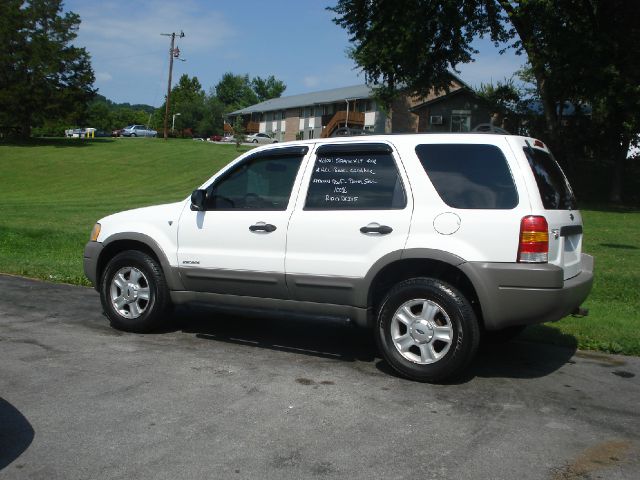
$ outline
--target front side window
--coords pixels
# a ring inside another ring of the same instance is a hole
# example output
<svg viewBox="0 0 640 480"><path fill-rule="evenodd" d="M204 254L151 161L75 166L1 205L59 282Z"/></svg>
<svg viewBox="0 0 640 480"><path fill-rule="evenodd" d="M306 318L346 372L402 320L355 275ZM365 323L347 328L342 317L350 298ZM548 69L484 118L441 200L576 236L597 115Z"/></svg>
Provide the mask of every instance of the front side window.
<svg viewBox="0 0 640 480"><path fill-rule="evenodd" d="M478 144L423 144L416 147L416 153L422 165L442 200L450 207L462 209L512 209L518 205L518 194L506 159L500 149L494 145Z"/></svg>
<svg viewBox="0 0 640 480"><path fill-rule="evenodd" d="M339 151L340 146L331 146L319 149L311 178L306 200L305 209L312 210L334 210L403 209L407 203L405 193L399 173L392 154L388 146L380 144L353 146L361 150Z"/></svg>
<svg viewBox="0 0 640 480"><path fill-rule="evenodd" d="M288 205L293 185L303 157L304 156L294 154L275 157L255 157L246 160L226 174L207 189L207 210L286 210Z"/></svg>

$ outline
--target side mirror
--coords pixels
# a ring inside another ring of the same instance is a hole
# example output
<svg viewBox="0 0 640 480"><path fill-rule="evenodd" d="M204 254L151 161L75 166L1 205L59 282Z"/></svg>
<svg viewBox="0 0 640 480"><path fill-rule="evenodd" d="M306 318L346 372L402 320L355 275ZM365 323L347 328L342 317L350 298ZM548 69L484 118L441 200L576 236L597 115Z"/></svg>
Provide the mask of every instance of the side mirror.
<svg viewBox="0 0 640 480"><path fill-rule="evenodd" d="M191 204L190 209L193 211L205 211L206 194L206 190L197 189L192 192L191 198Z"/></svg>

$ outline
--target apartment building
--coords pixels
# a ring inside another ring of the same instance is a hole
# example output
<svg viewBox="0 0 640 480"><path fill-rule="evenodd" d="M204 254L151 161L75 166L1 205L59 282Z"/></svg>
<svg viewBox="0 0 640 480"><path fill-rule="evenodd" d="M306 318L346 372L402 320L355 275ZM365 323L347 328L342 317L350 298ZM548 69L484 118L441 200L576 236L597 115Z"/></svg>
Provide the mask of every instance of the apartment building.
<svg viewBox="0 0 640 480"><path fill-rule="evenodd" d="M351 86L272 99L229 113L226 118L225 131L230 132L239 116L246 133L267 133L279 141L330 137L345 127L372 133L385 133L386 114L375 101L372 88L366 85ZM393 104L392 132L469 131L477 124L490 122L491 113L468 85L453 74L449 91L432 91L425 97L400 96Z"/></svg>

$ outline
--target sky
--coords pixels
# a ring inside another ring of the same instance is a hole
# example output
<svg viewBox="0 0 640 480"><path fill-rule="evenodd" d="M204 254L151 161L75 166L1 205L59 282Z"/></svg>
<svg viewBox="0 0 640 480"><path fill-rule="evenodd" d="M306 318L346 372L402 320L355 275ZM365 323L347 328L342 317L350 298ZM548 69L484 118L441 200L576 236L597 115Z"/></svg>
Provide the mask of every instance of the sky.
<svg viewBox="0 0 640 480"><path fill-rule="evenodd" d="M335 0L241 0L237 1L203 0L143 0L129 1L65 0L64 9L80 14L81 22L75 46L86 47L91 56L96 78L94 86L100 94L117 103L161 105L167 90L170 38L160 34L184 31L185 37L177 40L183 61L174 61L173 85L183 73L197 78L207 92L215 86L225 72L265 77L273 75L287 85L284 96L365 83L364 77L346 53L349 43L346 32L331 21L333 14L325 9L335 4ZM461 79L472 86L503 80L519 69L524 60L510 51L502 56L488 39L479 39L473 44L479 52L474 63L459 66Z"/></svg>

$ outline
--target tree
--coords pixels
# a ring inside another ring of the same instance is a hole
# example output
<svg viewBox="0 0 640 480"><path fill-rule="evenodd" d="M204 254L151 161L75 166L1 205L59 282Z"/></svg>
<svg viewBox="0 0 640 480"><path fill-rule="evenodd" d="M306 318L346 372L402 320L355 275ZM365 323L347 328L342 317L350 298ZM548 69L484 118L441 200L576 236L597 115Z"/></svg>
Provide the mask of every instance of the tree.
<svg viewBox="0 0 640 480"><path fill-rule="evenodd" d="M278 80L272 75L265 79L264 79L259 76L254 77L251 82L252 88L257 97L259 103L274 98L279 98L285 90L286 86L283 81Z"/></svg>
<svg viewBox="0 0 640 480"><path fill-rule="evenodd" d="M75 47L71 43L77 36L80 17L72 12L62 13L62 0L4 0L0 17L0 42L3 47L0 52L0 125L18 127L23 138L30 137L31 127L41 125L47 120L63 118L72 123L80 123L86 113L87 104L96 92L92 87L95 78L89 55L84 48Z"/></svg>
<svg viewBox="0 0 640 480"><path fill-rule="evenodd" d="M425 95L432 89L448 91L451 83L450 69L454 70L458 64L470 62L475 52L470 43L477 34L490 32L496 40L505 38L505 32L500 27L493 2L475 1L459 1L407 0L402 2L385 0L339 0L336 6L328 9L337 14L333 21L347 30L353 46L348 53L364 72L367 83L374 85L375 96L387 112L388 122L385 129L390 132L392 117L391 104L401 91L411 94Z"/></svg>
<svg viewBox="0 0 640 480"><path fill-rule="evenodd" d="M431 88L446 90L448 69L455 69L458 64L472 61L475 54L470 42L478 36L488 35L497 45L501 42L527 57L543 109L546 141L555 149L566 145L563 119L566 102L576 105L588 104L592 109L593 130L591 151L602 162L612 166L611 200L620 201L625 153L634 134L640 130L640 50L630 45L631 39L640 37L640 10L636 2L623 0L445 0L408 0L404 2L385 0L340 0L332 10L336 15L334 22L346 29L354 46L350 54L364 72L368 82L376 86L383 105L389 106L400 86L413 94L427 94Z"/></svg>
<svg viewBox="0 0 640 480"><path fill-rule="evenodd" d="M205 108L206 95L197 77L190 78L187 74L183 74L176 85L171 89L171 100L169 112L169 123L172 124L173 115L176 115L175 119L177 131L180 131L187 128L194 130L206 115ZM164 118L165 109L166 102L157 110L159 118Z"/></svg>
<svg viewBox="0 0 640 480"><path fill-rule="evenodd" d="M233 126L235 145L236 143L236 149L238 150L241 144L246 141L244 126L243 126L241 117L237 115L235 122Z"/></svg>
<svg viewBox="0 0 640 480"><path fill-rule="evenodd" d="M630 39L640 38L640 10L636 2L621 0L546 0L514 2L499 0L499 4L508 16L516 40L514 47L527 54L531 72L535 79L539 96L544 108L548 140L554 148L561 150L566 144L566 130L563 125L565 100L576 106L586 104L591 108L590 148L593 154L612 171L609 200L620 203L622 196L622 181L627 150L635 134L640 131L640 50L629 46Z"/></svg>
<svg viewBox="0 0 640 480"><path fill-rule="evenodd" d="M236 75L230 72L226 72L215 87L216 96L226 107L227 111L231 111L239 109L258 103L258 98L251 86L251 82L248 75Z"/></svg>
<svg viewBox="0 0 640 480"><path fill-rule="evenodd" d="M268 99L280 97L287 87L282 81L277 79L272 75L265 79L257 76L250 80L249 74L241 75L237 75L227 71L215 87L215 94L220 101L225 107L226 113L247 107L254 104L268 100Z"/></svg>

